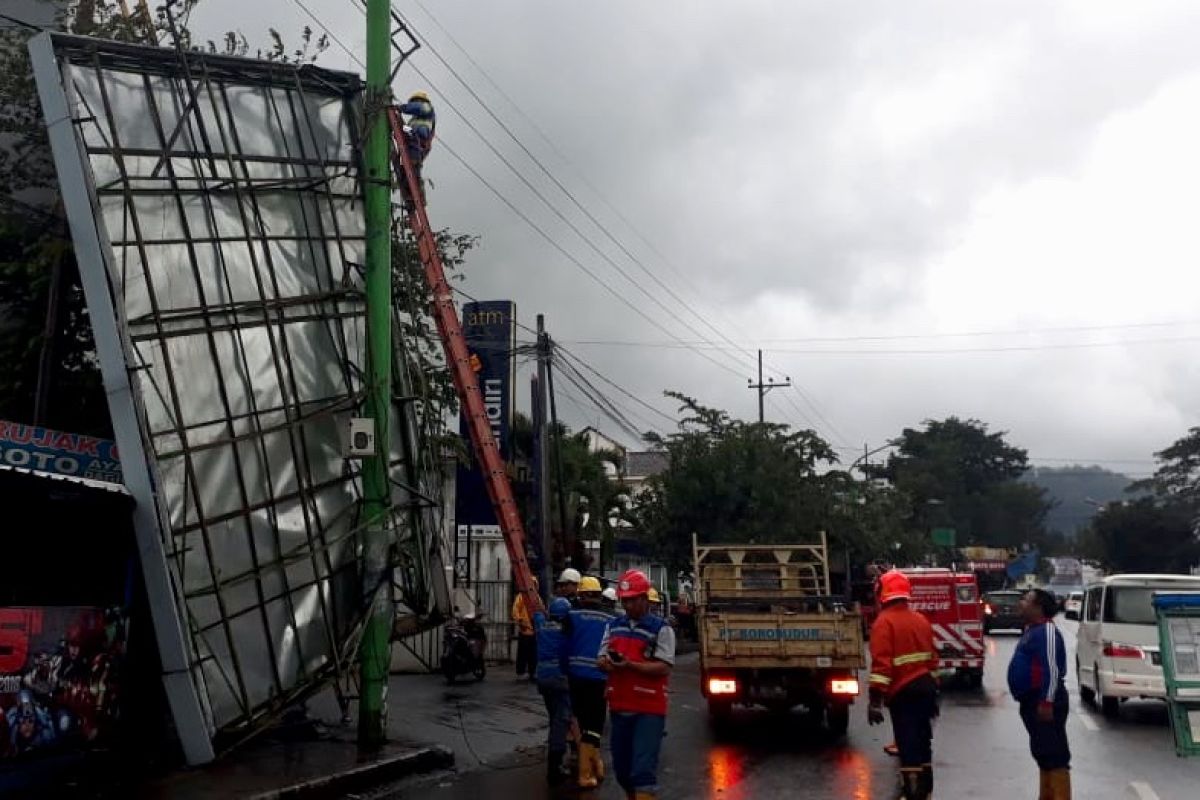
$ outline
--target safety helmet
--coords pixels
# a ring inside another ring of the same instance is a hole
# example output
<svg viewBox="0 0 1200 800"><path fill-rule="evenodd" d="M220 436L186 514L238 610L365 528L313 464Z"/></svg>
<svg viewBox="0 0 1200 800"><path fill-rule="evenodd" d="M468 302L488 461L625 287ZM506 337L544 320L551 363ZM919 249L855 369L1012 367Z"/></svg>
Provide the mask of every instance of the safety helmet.
<svg viewBox="0 0 1200 800"><path fill-rule="evenodd" d="M885 605L896 600L910 600L912 591L908 577L898 570L891 570L880 577L880 602Z"/></svg>
<svg viewBox="0 0 1200 800"><path fill-rule="evenodd" d="M618 599L616 589L610 586L604 589L602 593L602 597L611 602L614 602Z"/></svg>
<svg viewBox="0 0 1200 800"><path fill-rule="evenodd" d="M558 583L563 584L570 583L579 584L581 580L581 575L579 571L573 568L567 568L563 570L558 579Z"/></svg>
<svg viewBox="0 0 1200 800"><path fill-rule="evenodd" d="M648 578L641 570L631 569L623 573L619 578L617 593L619 598L623 599L648 594L652 587Z"/></svg>
<svg viewBox="0 0 1200 800"><path fill-rule="evenodd" d="M551 618L558 618L565 617L571 610L571 604L566 598L558 597L551 601L548 611Z"/></svg>
<svg viewBox="0 0 1200 800"><path fill-rule="evenodd" d="M661 602L661 598L656 588L651 586L647 594L648 598L651 603L657 603Z"/></svg>
<svg viewBox="0 0 1200 800"><path fill-rule="evenodd" d="M409 102L420 101L429 102L429 98L427 94L423 91L416 91L409 97Z"/></svg>
<svg viewBox="0 0 1200 800"><path fill-rule="evenodd" d="M599 593L603 590L598 578L589 575L582 577L579 583L579 593Z"/></svg>

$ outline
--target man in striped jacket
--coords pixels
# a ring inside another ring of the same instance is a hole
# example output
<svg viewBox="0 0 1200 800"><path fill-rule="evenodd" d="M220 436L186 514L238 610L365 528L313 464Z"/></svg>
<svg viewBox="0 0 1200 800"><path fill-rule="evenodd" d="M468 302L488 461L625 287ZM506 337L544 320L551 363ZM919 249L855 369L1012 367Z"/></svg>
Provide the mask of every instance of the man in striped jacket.
<svg viewBox="0 0 1200 800"><path fill-rule="evenodd" d="M1070 765L1070 751L1066 733L1066 721L1068 714L1068 694L1065 684L1067 657L1063 637L1052 621L1059 607L1056 599L1045 590L1031 590L1022 596L1017 607L1026 624L1025 631L1016 648L1008 670L1009 693L1020 703L1020 715L1029 735L1031 752L1040 769L1040 787L1039 800L1068 800L1071 796Z"/></svg>

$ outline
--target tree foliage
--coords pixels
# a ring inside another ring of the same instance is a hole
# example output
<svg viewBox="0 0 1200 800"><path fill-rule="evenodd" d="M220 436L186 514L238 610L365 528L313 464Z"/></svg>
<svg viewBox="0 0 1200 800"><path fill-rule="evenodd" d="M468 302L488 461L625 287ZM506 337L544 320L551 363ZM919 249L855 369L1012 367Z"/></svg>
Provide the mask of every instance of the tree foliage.
<svg viewBox="0 0 1200 800"><path fill-rule="evenodd" d="M1159 464L1153 476L1130 486L1129 493L1143 495L1127 502L1107 504L1093 520L1084 540L1084 553L1098 560L1110 570L1122 572L1185 572L1200 563L1200 428L1193 427L1186 435L1155 455Z"/></svg>
<svg viewBox="0 0 1200 800"><path fill-rule="evenodd" d="M702 542L753 543L790 543L815 541L822 531L829 535L833 554L848 552L856 561L902 551L909 555L917 544L904 528L899 510L905 505L891 488L853 479L848 472L834 468L838 460L831 446L812 430L795 430L778 423L751 423L731 418L726 412L701 405L697 400L676 392L665 393L680 403L679 431L664 437L651 434L647 440L667 455L668 470L650 479L646 490L635 500L632 517L654 554L673 568L685 568L690 562L692 533Z"/></svg>
<svg viewBox="0 0 1200 800"><path fill-rule="evenodd" d="M943 421L927 420L922 430L906 428L896 442L897 449L882 466L868 468L870 474L888 481L910 500L907 515L916 528L927 531L935 527L954 527L958 533L958 544L1009 547L1031 544L1043 546L1051 542L1044 528L1045 515L1052 505L1041 488L1018 480L1028 469L1027 451L1007 443L1002 432L989 433L987 425L979 420L950 417Z"/></svg>

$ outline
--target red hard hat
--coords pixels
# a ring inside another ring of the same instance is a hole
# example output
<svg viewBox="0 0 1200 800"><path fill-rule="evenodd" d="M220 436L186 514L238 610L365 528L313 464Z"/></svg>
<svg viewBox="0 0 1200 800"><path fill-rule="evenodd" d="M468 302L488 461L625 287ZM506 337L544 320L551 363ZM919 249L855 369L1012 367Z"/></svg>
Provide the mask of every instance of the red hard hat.
<svg viewBox="0 0 1200 800"><path fill-rule="evenodd" d="M911 600L911 584L907 576L896 570L891 570L883 575L880 579L880 603L885 604L897 600Z"/></svg>
<svg viewBox="0 0 1200 800"><path fill-rule="evenodd" d="M618 598L624 599L648 594L651 588L651 584L648 578L642 571L635 569L629 569L620 576L617 587Z"/></svg>

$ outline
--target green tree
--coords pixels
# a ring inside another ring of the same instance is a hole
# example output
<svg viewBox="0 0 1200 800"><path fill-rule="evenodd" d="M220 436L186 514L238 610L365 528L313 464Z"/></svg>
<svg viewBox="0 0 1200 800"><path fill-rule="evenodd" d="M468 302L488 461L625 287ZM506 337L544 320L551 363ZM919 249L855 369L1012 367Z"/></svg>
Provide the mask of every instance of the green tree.
<svg viewBox="0 0 1200 800"><path fill-rule="evenodd" d="M1200 562L1200 545L1195 532L1194 517L1189 508L1180 503L1164 503L1153 497L1143 497L1126 503L1109 503L1096 516L1081 541L1085 555L1097 560L1107 569L1114 572L1146 572L1185 573Z"/></svg>
<svg viewBox="0 0 1200 800"><path fill-rule="evenodd" d="M855 562L899 552L909 555L919 544L901 523L899 494L891 488L853 479L848 472L836 469L837 457L828 443L812 430L795 430L777 423L751 423L731 418L726 412L702 406L694 399L675 392L666 395L680 402L680 430L667 436L648 436L650 443L667 454L668 468L650 481L633 505L631 517L653 554L673 569L685 568L691 560L691 537L694 532L701 542L784 543L814 541L822 531L829 535L833 559L847 552Z"/></svg>
<svg viewBox="0 0 1200 800"><path fill-rule="evenodd" d="M1043 524L1051 504L1040 487L1017 481L1028 469L1027 451L1006 443L1003 432L991 433L983 422L952 417L942 421L926 420L923 430L905 429L897 441L898 448L883 465L867 468L870 475L887 480L909 500L907 516L913 528L926 532L935 527L953 527L958 532L958 545L1017 546L1028 543L1044 546L1049 543Z"/></svg>

